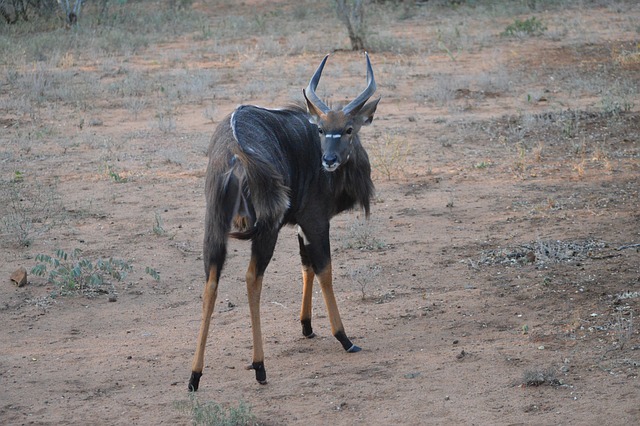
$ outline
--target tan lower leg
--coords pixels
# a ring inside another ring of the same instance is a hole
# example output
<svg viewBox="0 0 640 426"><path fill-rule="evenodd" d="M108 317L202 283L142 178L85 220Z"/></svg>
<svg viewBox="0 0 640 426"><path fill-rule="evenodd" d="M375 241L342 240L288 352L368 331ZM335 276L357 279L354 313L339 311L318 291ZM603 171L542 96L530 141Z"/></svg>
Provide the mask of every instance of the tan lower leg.
<svg viewBox="0 0 640 426"><path fill-rule="evenodd" d="M303 292L301 309L300 314L300 318L303 328L303 334L308 337L313 337L313 333L311 327L312 303L312 299L313 283L315 276L314 272L310 266L303 266L302 270L303 282Z"/></svg>
<svg viewBox="0 0 640 426"><path fill-rule="evenodd" d="M252 258L246 276L247 288L251 319L253 343L253 354L252 363L249 367L255 371L257 381L262 384L267 384L266 373L264 367L264 357L260 313L260 304L262 284L263 277L256 274L256 262Z"/></svg>
<svg viewBox="0 0 640 426"><path fill-rule="evenodd" d="M262 283L263 276L256 276L255 261L252 259L247 272L246 277L247 288L249 305L250 309L253 340L253 362L264 362L264 357L262 339L260 313L260 306Z"/></svg>
<svg viewBox="0 0 640 426"><path fill-rule="evenodd" d="M204 357L205 348L210 324L217 296L218 282L217 267L211 266L209 273L209 278L205 286L203 294L203 306L201 323L196 350L192 364L192 371L195 372L201 373L203 369Z"/></svg>
<svg viewBox="0 0 640 426"><path fill-rule="evenodd" d="M333 291L331 269L330 263L318 276L322 289L324 298L327 308L333 334L347 352L359 352L361 348L353 344L346 334L342 323Z"/></svg>
<svg viewBox="0 0 640 426"><path fill-rule="evenodd" d="M339 332L344 332L344 328L342 323L333 291L332 278L332 268L330 263L323 271L318 274L318 278L321 286L324 299L327 309L331 326L333 336L334 335Z"/></svg>

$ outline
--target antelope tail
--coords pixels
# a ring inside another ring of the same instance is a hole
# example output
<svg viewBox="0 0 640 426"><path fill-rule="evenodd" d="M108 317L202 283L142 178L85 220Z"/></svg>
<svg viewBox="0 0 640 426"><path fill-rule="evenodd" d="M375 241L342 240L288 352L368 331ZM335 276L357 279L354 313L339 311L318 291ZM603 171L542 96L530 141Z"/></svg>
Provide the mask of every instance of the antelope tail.
<svg viewBox="0 0 640 426"><path fill-rule="evenodd" d="M259 232L271 230L277 232L282 224L284 216L290 205L289 190L285 183L283 174L269 157L238 140L235 130L235 123L232 117L231 123L234 137L237 143L232 167L225 181L225 191L236 189L236 199L234 208L233 223L235 231L230 233L231 237L244 240L251 239Z"/></svg>

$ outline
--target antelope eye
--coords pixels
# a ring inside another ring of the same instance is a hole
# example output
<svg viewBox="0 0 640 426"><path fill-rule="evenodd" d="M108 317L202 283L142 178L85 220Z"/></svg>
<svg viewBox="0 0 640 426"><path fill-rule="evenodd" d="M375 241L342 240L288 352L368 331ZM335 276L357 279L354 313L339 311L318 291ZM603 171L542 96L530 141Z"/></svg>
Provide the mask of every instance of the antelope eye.
<svg viewBox="0 0 640 426"><path fill-rule="evenodd" d="M324 130L322 128L318 128L318 132L320 135L324 134Z"/></svg>
<svg viewBox="0 0 640 426"><path fill-rule="evenodd" d="M353 128L349 127L350 128L347 128L345 133L348 135L351 135L353 132Z"/></svg>

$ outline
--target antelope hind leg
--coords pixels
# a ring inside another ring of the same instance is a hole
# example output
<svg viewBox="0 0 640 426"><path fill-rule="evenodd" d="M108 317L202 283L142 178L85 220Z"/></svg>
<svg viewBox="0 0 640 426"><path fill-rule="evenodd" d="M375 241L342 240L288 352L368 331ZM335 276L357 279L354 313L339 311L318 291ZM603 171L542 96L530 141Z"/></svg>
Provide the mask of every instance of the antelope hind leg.
<svg viewBox="0 0 640 426"><path fill-rule="evenodd" d="M260 306L262 283L263 278L262 273L258 274L256 258L252 257L246 276L247 290L250 310L253 342L253 355L252 364L246 368L255 371L256 379L260 384L267 384L266 373L264 366L264 355L261 328L260 311Z"/></svg>
<svg viewBox="0 0 640 426"><path fill-rule="evenodd" d="M203 292L203 304L201 324L198 339L196 350L192 365L192 371L188 386L188 390L194 392L198 390L200 379L202 375L204 360L204 355L209 328L217 296L218 284L218 272L216 266L210 266L208 279Z"/></svg>

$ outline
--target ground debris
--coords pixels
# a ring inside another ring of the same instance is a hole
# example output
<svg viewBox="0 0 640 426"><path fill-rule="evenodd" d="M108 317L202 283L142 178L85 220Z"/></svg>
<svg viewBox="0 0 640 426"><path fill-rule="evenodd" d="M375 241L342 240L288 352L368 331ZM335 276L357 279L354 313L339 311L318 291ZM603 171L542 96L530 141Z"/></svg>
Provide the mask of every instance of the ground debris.
<svg viewBox="0 0 640 426"><path fill-rule="evenodd" d="M537 369L529 370L525 371L523 378L523 386L530 387L534 387L546 385L551 386L560 386L564 384L556 377L555 368L549 368L547 369Z"/></svg>
<svg viewBox="0 0 640 426"><path fill-rule="evenodd" d="M616 248L617 251L619 251L631 248L635 248L640 249L640 243L635 243L637 244L630 244L621 246Z"/></svg>
<svg viewBox="0 0 640 426"><path fill-rule="evenodd" d="M20 267L15 271L11 274L10 279L11 281L15 282L18 287L22 287L26 285L27 283L27 272L25 268L24 267Z"/></svg>
<svg viewBox="0 0 640 426"><path fill-rule="evenodd" d="M514 247L509 247L485 250L481 254L479 259L473 263L477 265L504 265L509 266L514 265L535 264L538 266L551 263L565 263L582 261L589 258L593 258L595 254L608 246L606 242L590 239L585 240L564 241L558 240L540 240L524 244Z"/></svg>

